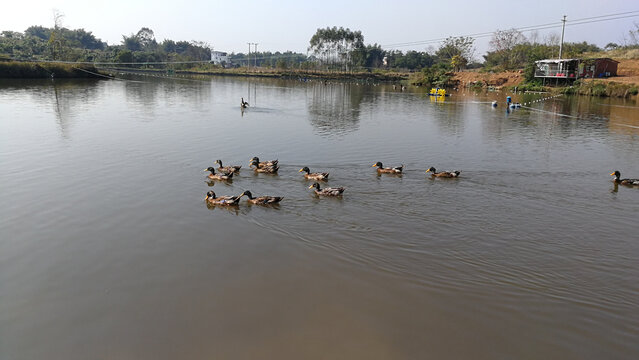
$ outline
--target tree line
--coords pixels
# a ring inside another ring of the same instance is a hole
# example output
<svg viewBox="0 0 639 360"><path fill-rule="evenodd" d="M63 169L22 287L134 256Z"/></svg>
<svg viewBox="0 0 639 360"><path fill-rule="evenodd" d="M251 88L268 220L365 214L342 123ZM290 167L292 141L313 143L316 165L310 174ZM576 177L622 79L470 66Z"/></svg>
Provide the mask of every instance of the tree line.
<svg viewBox="0 0 639 360"><path fill-rule="evenodd" d="M529 73L536 60L557 57L559 50L559 37L551 34L541 41L535 32L527 37L515 29L495 31L491 39L489 51L484 55L482 64L476 58L473 37L450 37L441 42L437 48L426 51L409 50L405 52L391 49L387 50L376 44L365 44L362 31L339 27L318 28L311 38L306 54L295 52L273 52L265 51L247 54L229 53L230 64L225 65L258 67L337 70L344 71L370 71L381 69L421 70L427 82L445 80L442 74L469 68L482 68L487 71L497 71L524 69ZM78 62L147 63L149 67L157 67L149 63L172 62L205 62L211 59L211 48L206 42L164 40L158 43L151 28L143 27L137 32L122 36L121 44L110 45L83 29L67 29L61 25L61 16L54 13L54 26L50 28L39 26L31 26L23 32L4 31L0 32L0 59L33 60L52 60ZM563 44L563 57L577 57L584 53L602 51L598 46L585 42ZM621 47L639 47L639 24L636 29L630 30L628 43L621 45L610 43L604 49L613 49ZM179 64L174 68L188 68L194 64Z"/></svg>
<svg viewBox="0 0 639 360"><path fill-rule="evenodd" d="M144 27L134 34L124 35L121 44L115 45L110 45L95 37L92 32L81 29L72 30L57 25L57 21L55 26L51 28L40 26L31 26L23 32L5 31L0 32L0 58L27 61L107 62L126 63L171 62L208 61L211 57L210 47L205 42L191 41L176 41L167 39L161 42L157 42L151 29Z"/></svg>

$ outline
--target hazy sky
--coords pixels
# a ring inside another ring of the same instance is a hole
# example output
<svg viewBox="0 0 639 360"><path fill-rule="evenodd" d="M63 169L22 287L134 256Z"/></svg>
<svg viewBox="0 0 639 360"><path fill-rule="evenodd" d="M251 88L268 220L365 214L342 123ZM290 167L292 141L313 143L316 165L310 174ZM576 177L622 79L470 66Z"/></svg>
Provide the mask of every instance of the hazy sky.
<svg viewBox="0 0 639 360"><path fill-rule="evenodd" d="M70 0L12 0L3 4L0 14L0 30L23 31L31 25L53 26L53 8L64 14L63 26L73 29L83 28L109 44L120 44L123 34L135 33L143 26L153 30L158 41L165 39L206 41L217 50L232 52L247 52L247 42L259 42L258 50L282 51L287 50L305 52L311 37L319 27L340 26L362 31L366 43L377 43L383 45L420 41L439 38L557 22L565 14L568 20L639 10L639 0L603 0L471 1L359 1L330 0L314 1L220 1L192 0L183 2L155 0L102 1ZM622 43L624 35L633 27L633 22L639 23L639 16L629 18L566 27L565 41L588 41L603 46L610 42ZM388 48L424 50L437 44L420 44L405 47L383 46ZM488 37L475 41L479 52L487 50ZM561 28L539 31L540 41L549 32L560 33Z"/></svg>

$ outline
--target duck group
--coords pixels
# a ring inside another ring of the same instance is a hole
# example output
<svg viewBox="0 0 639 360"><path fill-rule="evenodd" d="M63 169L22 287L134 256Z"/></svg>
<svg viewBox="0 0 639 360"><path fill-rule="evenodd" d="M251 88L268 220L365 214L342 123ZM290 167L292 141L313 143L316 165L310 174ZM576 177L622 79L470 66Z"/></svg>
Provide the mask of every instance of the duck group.
<svg viewBox="0 0 639 360"><path fill-rule="evenodd" d="M247 203L258 205L275 205L280 203L285 197L264 195L255 197L250 190L244 190L240 195L234 196L216 196L215 192L209 190L206 194L205 201L210 205L231 206L238 205L242 197L247 196ZM329 176L329 172L312 172L308 166L304 166L297 172L302 172L304 180L312 180L315 182L307 188L312 189L315 195L323 197L340 197L345 193L346 187L322 187L319 183L328 181ZM230 182L235 174L240 172L241 166L237 165L223 166L222 160L216 160L217 168L211 166L204 170L210 172L206 179L210 180ZM280 168L278 160L260 161L259 157L253 157L249 163L251 168L255 173L276 174ZM461 170L441 171L437 171L435 167L430 167L424 172L434 178L455 179L460 177ZM381 162L376 162L371 166L377 168L376 173L380 176L381 174L396 175L402 175L404 170L404 165L389 167L384 167ZM635 178L628 178L622 179L620 171L614 171L609 175L614 176L613 182L617 185L619 184L631 187L635 186L639 186L639 179Z"/></svg>
<svg viewBox="0 0 639 360"><path fill-rule="evenodd" d="M244 190L240 195L234 196L216 196L215 192L209 190L206 194L205 200L209 205L216 206L234 206L239 204L242 197L247 196L247 203L258 205L275 205L281 202L284 197L278 196L263 195L255 197L250 190ZM346 187L322 187L319 182L327 182L329 177L329 172L312 172L308 166L304 166L298 172L303 173L304 180L312 180L315 182L307 188L313 189L314 194L321 197L340 197L345 193ZM216 168L212 166L204 170L211 173L207 176L207 180L220 181L230 183L234 176L240 172L241 166L237 165L224 166L222 160L218 159L213 163L219 166ZM249 167L256 173L263 173L276 175L280 169L279 160L260 161L259 157L252 157L249 162ZM389 167L384 167L381 162L377 162L372 165L376 168L376 174L403 175L404 165ZM448 171L438 172L432 167L425 172L430 172L433 177L441 177L454 178L459 177L460 171Z"/></svg>

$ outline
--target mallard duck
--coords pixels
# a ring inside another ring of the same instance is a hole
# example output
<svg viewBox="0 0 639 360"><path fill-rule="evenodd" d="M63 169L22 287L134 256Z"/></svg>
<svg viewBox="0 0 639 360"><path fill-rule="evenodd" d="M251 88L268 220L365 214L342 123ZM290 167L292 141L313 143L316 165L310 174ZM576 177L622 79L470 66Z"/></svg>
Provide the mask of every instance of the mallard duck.
<svg viewBox="0 0 639 360"><path fill-rule="evenodd" d="M272 160L268 161L260 162L258 157L254 157L249 161L251 162L255 161L259 163L260 166L274 166L278 165L278 160Z"/></svg>
<svg viewBox="0 0 639 360"><path fill-rule="evenodd" d="M432 177L457 178L460 175L461 171L447 171L437 172L435 168L434 167L430 167L426 172L426 174L430 172Z"/></svg>
<svg viewBox="0 0 639 360"><path fill-rule="evenodd" d="M639 179L620 179L621 176L619 171L615 171L609 175L614 176L615 176L614 182L618 184L626 185L631 186L635 185L639 185Z"/></svg>
<svg viewBox="0 0 639 360"><path fill-rule="evenodd" d="M224 206L233 205L238 205L240 200L241 196L224 196L216 197L216 195L214 191L208 191L206 194L205 201L210 204L219 205L226 205Z"/></svg>
<svg viewBox="0 0 639 360"><path fill-rule="evenodd" d="M215 180L228 180L232 179L233 175L233 171L217 174L215 172L215 168L213 167L209 167L203 171L207 171L212 172L208 175L208 179Z"/></svg>
<svg viewBox="0 0 639 360"><path fill-rule="evenodd" d="M266 205L279 203L283 198L284 197L267 196L253 197L252 192L247 190L243 192L240 196L241 197L246 195L249 199L247 201L253 204Z"/></svg>
<svg viewBox="0 0 639 360"><path fill-rule="evenodd" d="M233 172L240 172L238 171L242 168L241 167L240 165L233 165L224 167L221 160L220 161L219 159L215 161L215 164L217 164L220 166L216 169L219 171L224 173Z"/></svg>
<svg viewBox="0 0 639 360"><path fill-rule="evenodd" d="M248 107L249 105L249 103L244 101L243 96L241 99L241 108L243 108L243 109Z"/></svg>
<svg viewBox="0 0 639 360"><path fill-rule="evenodd" d="M279 171L279 166L275 165L260 165L259 161L253 160L249 166L254 167L254 171L260 173L268 173L272 174L277 173L278 169Z"/></svg>
<svg viewBox="0 0 639 360"><path fill-rule="evenodd" d="M314 188L314 190L317 195L330 196L341 196L345 189L344 187L338 187L334 188L330 187L322 189L320 187L319 183L316 182L310 186L309 185L309 189Z"/></svg>
<svg viewBox="0 0 639 360"><path fill-rule="evenodd" d="M397 167L388 168L384 168L381 162L376 162L378 163L373 164L372 167L377 167L377 172L381 174L381 173L396 174L401 174L403 170L403 164Z"/></svg>
<svg viewBox="0 0 639 360"><path fill-rule="evenodd" d="M311 173L309 168L307 167L304 167L298 171L307 173L303 176L307 179L318 180L327 180L329 173Z"/></svg>

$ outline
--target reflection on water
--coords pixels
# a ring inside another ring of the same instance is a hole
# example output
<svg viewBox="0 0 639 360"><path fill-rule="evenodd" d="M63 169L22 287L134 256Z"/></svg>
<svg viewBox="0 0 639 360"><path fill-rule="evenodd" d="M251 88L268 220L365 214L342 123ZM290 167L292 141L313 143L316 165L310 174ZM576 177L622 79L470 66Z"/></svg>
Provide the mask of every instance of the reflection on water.
<svg viewBox="0 0 639 360"><path fill-rule="evenodd" d="M138 82L110 81L0 82L0 184L0 359L85 359L100 354L108 358L359 358L374 359L435 357L484 359L505 358L634 358L638 352L639 247L634 214L639 212L639 189L615 186L608 174L618 169L627 177L639 176L636 104L632 101L564 96L506 114L502 99L511 94L516 102L528 102L544 95L455 92L443 101L434 101L419 89L393 92L392 87L277 79L131 77ZM216 159L245 164L254 156L281 161L278 175L259 174L244 168L229 182L208 182L202 170ZM280 206L210 207L202 200L209 189L220 195L238 195L243 191L285 197ZM343 199L317 198L298 170L304 166L331 173L327 186L345 186ZM463 170L458 180L432 179L424 171L429 167ZM377 176L373 162L406 166L403 176ZM250 98L251 108L238 113L240 97Z"/></svg>
<svg viewBox="0 0 639 360"><path fill-rule="evenodd" d="M310 95L307 99L307 103L310 122L320 135L341 135L358 129L360 113L360 108L364 95L363 87L350 83L335 83L325 84L320 82L316 82L311 85Z"/></svg>

